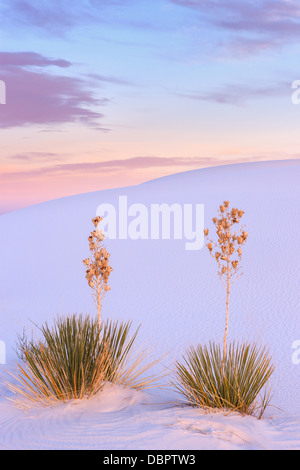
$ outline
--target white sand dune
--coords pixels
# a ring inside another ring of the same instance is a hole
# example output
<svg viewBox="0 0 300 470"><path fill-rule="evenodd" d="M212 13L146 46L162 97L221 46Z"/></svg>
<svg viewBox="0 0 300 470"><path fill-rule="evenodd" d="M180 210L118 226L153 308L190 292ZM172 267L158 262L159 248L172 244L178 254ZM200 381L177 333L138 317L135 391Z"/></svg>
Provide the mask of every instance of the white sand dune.
<svg viewBox="0 0 300 470"><path fill-rule="evenodd" d="M0 449L281 449L300 448L300 366L292 362L293 342L300 339L299 307L300 263L299 235L300 221L300 159L221 166L182 173L159 179L138 186L79 195L29 207L0 217L0 340L5 341L7 365L0 365L2 379L14 368L16 357L14 349L16 337L26 327L26 332L37 331L32 323L50 322L58 314L79 312L96 314L85 278L82 260L89 255L87 238L92 227L91 222L99 204L108 203L118 206L119 196L127 196L129 205L142 202L148 209L153 203L205 204L205 227L212 228L211 220L221 202L227 199L232 205L246 211L243 219L249 235L243 254L243 275L232 289L229 331L229 339L256 341L269 346L276 369L271 381L273 393L272 405L262 420L236 415L225 416L220 413L208 415L192 409L173 405L177 396L171 388L138 392L108 386L104 392L90 400L76 401L51 409L35 408L26 413L16 408L7 398L10 394L2 382L0 392ZM197 251L185 251L185 240L117 240L105 240L114 270L111 276L111 290L104 300L103 315L115 319L132 320L135 327L142 323L138 343L145 343L153 349L153 359L167 354L156 371L172 370L174 360L179 359L187 346L212 340L222 340L225 316L225 291L217 275L216 266L205 247Z"/></svg>

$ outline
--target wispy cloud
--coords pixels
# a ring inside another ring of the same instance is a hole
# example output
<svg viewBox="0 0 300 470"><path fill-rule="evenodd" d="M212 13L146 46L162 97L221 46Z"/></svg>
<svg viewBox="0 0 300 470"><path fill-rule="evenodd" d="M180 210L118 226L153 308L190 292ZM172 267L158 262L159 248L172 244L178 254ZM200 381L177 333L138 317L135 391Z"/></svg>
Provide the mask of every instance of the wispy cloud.
<svg viewBox="0 0 300 470"><path fill-rule="evenodd" d="M175 92L175 94L178 96L194 100L204 101L224 105L244 106L250 100L279 97L290 94L290 83L279 83L271 85L258 87L249 85L229 84L212 90L204 91Z"/></svg>
<svg viewBox="0 0 300 470"><path fill-rule="evenodd" d="M7 95L7 104L1 108L0 119L1 128L5 128L28 125L52 124L80 122L86 125L99 127L99 119L103 117L98 108L109 101L105 98L100 99L95 97L89 80L70 76L56 75L45 69L50 66L60 69L71 66L70 62L60 59L50 59L39 54L28 52L13 53L9 52L0 52L1 72L1 78L6 81Z"/></svg>
<svg viewBox="0 0 300 470"><path fill-rule="evenodd" d="M7 158L10 160L14 160L20 162L43 162L43 163L51 161L57 161L62 160L62 156L55 153L47 152L30 152L28 153L11 155L11 156Z"/></svg>
<svg viewBox="0 0 300 470"><path fill-rule="evenodd" d="M56 66L62 68L66 68L72 66L71 62L67 61L63 59L57 59L49 58L37 53L33 52L0 52L0 57L1 67L16 66L20 67L33 66L37 67Z"/></svg>
<svg viewBox="0 0 300 470"><path fill-rule="evenodd" d="M238 42L241 41L244 54L250 54L259 52L273 48L277 48L286 44L295 43L299 41L300 19L300 3L292 0L263 0L254 2L250 0L167 0L171 3L185 8L192 9L197 13L200 22L205 22L219 29L230 33L227 37L223 37L223 46L225 45L228 51L232 48L233 53L238 51Z"/></svg>
<svg viewBox="0 0 300 470"><path fill-rule="evenodd" d="M58 34L62 34L68 29L80 21L80 17L78 9L79 2L75 0L71 9L69 4L66 9L66 2L59 0L53 0L50 2L43 2L42 6L40 0L11 0L5 4L2 4L2 8L4 21L4 26L13 23L26 28L29 27L37 27L44 32ZM84 1L80 3L85 3Z"/></svg>
<svg viewBox="0 0 300 470"><path fill-rule="evenodd" d="M2 28L8 28L17 27L33 29L38 29L42 34L63 37L74 28L84 25L107 25L111 27L125 26L131 29L144 29L154 30L158 28L161 32L172 32L180 23L180 27L189 29L199 25L201 36L201 29L204 24L214 30L228 33L225 37L222 33L222 41L219 45L221 50L228 53L238 53L242 46L243 53L248 55L298 42L300 23L300 3L292 0L263 0L257 1L247 0L165 0L150 2L153 17L148 17L149 3L145 0L73 0L72 3L60 0L43 1L39 0L11 0L1 6L3 21ZM192 10L192 15L180 19L179 23L172 24L172 20L160 22L163 7L171 4L178 9ZM239 47L237 39L242 42ZM201 42L203 49L205 40ZM138 9L139 15L135 15Z"/></svg>
<svg viewBox="0 0 300 470"><path fill-rule="evenodd" d="M24 28L35 28L40 30L44 34L64 37L72 28L86 24L118 24L116 25L124 24L139 28L153 28L153 25L146 20L134 20L130 16L116 14L116 8L120 9L122 7L127 8L132 4L138 4L145 0L103 0L74 0L71 2L60 0L43 1L39 0L11 0L1 6L5 20L4 26L18 25Z"/></svg>
<svg viewBox="0 0 300 470"><path fill-rule="evenodd" d="M189 158L169 158L153 156L140 156L127 159L120 159L92 162L68 163L59 164L41 167L33 170L26 170L15 172L11 172L1 176L12 177L23 175L37 176L56 173L62 174L63 173L77 173L75 172L88 173L133 170L160 167L185 166L194 166L199 163L202 164L206 160L201 158L200 160Z"/></svg>
<svg viewBox="0 0 300 470"><path fill-rule="evenodd" d="M57 164L49 166L40 167L36 169L10 172L1 175L1 180L12 179L22 177L22 179L38 177L50 175L53 176L68 176L78 174L105 174L112 172L116 174L120 172L128 171L132 172L136 170L160 168L172 168L178 171L200 168L217 165L236 163L236 158L200 157L183 158L181 157L170 158L154 156L140 156L127 159L121 159L93 162L67 163ZM263 160L264 158L260 156L241 156L239 162L246 162Z"/></svg>
<svg viewBox="0 0 300 470"><path fill-rule="evenodd" d="M117 77L111 76L107 76L99 74L92 73L88 74L87 75L88 78L96 81L97 82L104 82L117 85L133 86L133 83L132 83L127 80L122 79Z"/></svg>

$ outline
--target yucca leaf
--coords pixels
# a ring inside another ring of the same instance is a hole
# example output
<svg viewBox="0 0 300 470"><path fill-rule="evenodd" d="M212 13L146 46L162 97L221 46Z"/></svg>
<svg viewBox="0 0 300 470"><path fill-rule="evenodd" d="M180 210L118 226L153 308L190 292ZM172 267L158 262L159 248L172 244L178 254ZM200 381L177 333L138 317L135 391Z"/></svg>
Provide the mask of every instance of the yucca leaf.
<svg viewBox="0 0 300 470"><path fill-rule="evenodd" d="M259 348L256 344L252 345L247 343L239 344L231 343L228 350L222 369L223 358L221 345L209 342L209 346L204 345L192 346L187 350L182 362L177 361L175 365L175 381L172 382L176 389L187 401L192 406L207 408L216 408L226 410L234 410L246 414L252 414L258 409L257 400L260 393L269 380L274 370L270 357L266 348ZM264 411L269 400L269 396L267 393L261 401L261 410Z"/></svg>

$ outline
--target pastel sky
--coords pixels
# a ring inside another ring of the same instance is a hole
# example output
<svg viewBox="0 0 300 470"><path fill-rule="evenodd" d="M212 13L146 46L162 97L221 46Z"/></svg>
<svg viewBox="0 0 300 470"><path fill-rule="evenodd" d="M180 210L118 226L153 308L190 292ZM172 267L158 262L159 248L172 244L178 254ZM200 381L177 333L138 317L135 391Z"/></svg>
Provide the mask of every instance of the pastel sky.
<svg viewBox="0 0 300 470"><path fill-rule="evenodd" d="M292 82L300 78L299 62L300 46L300 2L291 0L39 0L3 0L0 6L1 27L0 40L0 80L6 84L6 104L0 104L0 213L64 196L139 183L165 175L215 165L251 161L299 158L300 107L291 103Z"/></svg>

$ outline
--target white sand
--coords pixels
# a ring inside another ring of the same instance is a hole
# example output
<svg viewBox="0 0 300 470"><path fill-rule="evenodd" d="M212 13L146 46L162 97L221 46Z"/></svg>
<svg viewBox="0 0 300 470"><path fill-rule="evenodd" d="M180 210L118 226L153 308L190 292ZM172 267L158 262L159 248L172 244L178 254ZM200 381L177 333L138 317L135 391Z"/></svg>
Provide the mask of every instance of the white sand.
<svg viewBox="0 0 300 470"><path fill-rule="evenodd" d="M87 238L92 227L90 220L101 202L117 204L120 195L127 195L129 203L205 204L205 227L212 228L211 218L215 216L219 204L226 199L246 212L243 219L250 234L243 255L244 274L232 289L229 331L230 339L259 341L269 346L276 369L272 379L273 401L263 420L233 414L227 417L220 413L207 415L197 410L173 405L177 394L168 389L139 392L108 386L105 391L92 399L72 402L51 409L34 408L25 414L6 399L10 394L2 383L0 390L0 449L296 449L300 449L300 366L292 363L293 342L300 339L299 303L300 267L299 233L300 225L300 160L222 166L188 172L156 180L135 187L85 194L53 201L0 216L0 339L6 343L7 365L0 365L0 374L4 381L7 371L14 368L16 355L14 351L16 336L25 326L28 333L37 331L30 321L40 324L46 320L50 322L56 315L77 312L96 314L85 278L82 260L89 255ZM216 266L205 247L198 251L185 251L183 240L106 240L114 270L111 276L112 291L105 297L103 315L110 318L131 319L135 327L142 323L137 344L145 343L153 349L153 359L168 354L157 368L157 372L170 368L190 344L204 343L210 340L222 340L225 315L225 291L216 273Z"/></svg>

